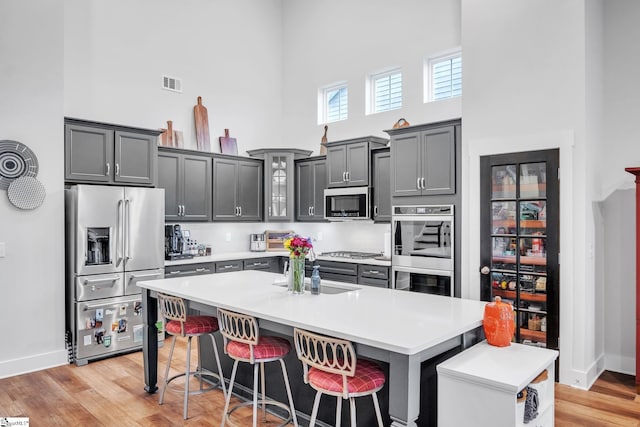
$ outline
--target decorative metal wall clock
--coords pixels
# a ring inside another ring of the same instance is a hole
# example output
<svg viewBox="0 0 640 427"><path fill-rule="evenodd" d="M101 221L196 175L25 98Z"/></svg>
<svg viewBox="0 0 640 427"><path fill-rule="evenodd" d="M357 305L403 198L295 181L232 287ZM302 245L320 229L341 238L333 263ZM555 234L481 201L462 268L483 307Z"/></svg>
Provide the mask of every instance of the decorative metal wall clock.
<svg viewBox="0 0 640 427"><path fill-rule="evenodd" d="M43 203L46 193L43 184L35 178L37 175L39 167L37 158L31 149L25 145L17 141L9 140L0 140L0 189L7 190L9 201L16 207L20 209L34 209L38 207Z"/></svg>

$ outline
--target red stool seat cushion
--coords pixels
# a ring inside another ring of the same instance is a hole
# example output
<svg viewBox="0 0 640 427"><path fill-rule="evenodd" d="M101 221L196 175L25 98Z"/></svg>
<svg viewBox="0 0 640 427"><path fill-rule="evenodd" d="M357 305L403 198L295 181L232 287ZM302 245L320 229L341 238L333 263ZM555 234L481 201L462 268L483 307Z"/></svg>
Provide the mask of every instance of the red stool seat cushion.
<svg viewBox="0 0 640 427"><path fill-rule="evenodd" d="M364 393L375 390L385 384L385 375L381 368L373 362L363 359L358 359L357 361L355 373L353 377L347 377L347 387L349 393ZM342 375L333 373L328 373L317 368L311 367L308 373L308 379L311 384L320 389L328 391L341 393L343 385Z"/></svg>
<svg viewBox="0 0 640 427"><path fill-rule="evenodd" d="M184 329L185 335L195 335L211 333L215 332L219 330L218 319L212 316L187 316L187 319L184 323ZM170 334L179 335L181 334L181 322L175 320L171 320L166 324L165 328Z"/></svg>
<svg viewBox="0 0 640 427"><path fill-rule="evenodd" d="M261 336L257 345L254 345L254 359L256 360L280 358L283 357L290 352L291 348L289 341L283 338L271 336ZM250 359L250 346L247 344L234 341L229 341L227 345L227 352L231 357L248 360Z"/></svg>

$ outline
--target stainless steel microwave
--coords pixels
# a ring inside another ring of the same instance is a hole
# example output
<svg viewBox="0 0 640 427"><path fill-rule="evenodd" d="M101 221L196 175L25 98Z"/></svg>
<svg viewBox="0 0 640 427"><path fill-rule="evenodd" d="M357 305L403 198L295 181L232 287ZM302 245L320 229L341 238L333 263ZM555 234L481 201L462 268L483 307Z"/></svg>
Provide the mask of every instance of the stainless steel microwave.
<svg viewBox="0 0 640 427"><path fill-rule="evenodd" d="M352 187L324 189L325 209L325 219L332 221L371 220L370 211L369 187Z"/></svg>

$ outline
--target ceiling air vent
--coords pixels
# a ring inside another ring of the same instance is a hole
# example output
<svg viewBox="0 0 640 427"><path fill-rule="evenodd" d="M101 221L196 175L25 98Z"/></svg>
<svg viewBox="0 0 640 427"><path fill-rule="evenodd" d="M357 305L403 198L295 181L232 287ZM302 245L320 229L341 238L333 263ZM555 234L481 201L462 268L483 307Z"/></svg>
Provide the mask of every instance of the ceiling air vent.
<svg viewBox="0 0 640 427"><path fill-rule="evenodd" d="M182 83L181 79L167 76L163 76L163 87L164 89L176 92L182 92Z"/></svg>

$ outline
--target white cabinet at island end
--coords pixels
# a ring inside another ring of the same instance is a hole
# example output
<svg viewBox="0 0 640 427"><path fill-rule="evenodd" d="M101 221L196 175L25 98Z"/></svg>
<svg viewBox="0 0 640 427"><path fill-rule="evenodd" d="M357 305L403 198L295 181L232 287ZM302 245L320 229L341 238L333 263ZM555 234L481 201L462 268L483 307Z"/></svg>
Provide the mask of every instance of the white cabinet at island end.
<svg viewBox="0 0 640 427"><path fill-rule="evenodd" d="M554 393L555 361L558 356L558 351L514 343L506 347L493 346L484 341L443 362L437 366L438 380L438 426L444 427L473 426L471 425L505 427L519 426L536 427L540 426L549 427L554 426ZM537 415L524 424L524 401L518 403L518 393L529 386L545 369L547 373L546 381L532 386L536 389Z"/></svg>

